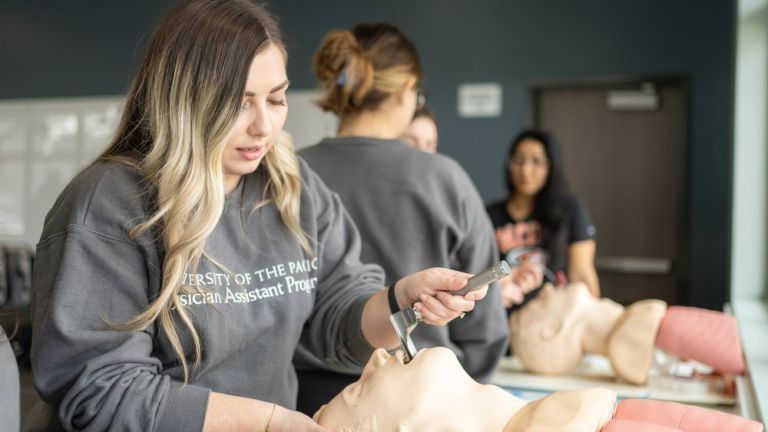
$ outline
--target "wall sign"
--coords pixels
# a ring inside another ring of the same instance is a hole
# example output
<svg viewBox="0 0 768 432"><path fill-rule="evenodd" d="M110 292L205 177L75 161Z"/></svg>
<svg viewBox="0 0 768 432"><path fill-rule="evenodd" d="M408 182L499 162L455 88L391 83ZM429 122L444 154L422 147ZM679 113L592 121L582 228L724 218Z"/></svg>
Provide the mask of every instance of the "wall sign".
<svg viewBox="0 0 768 432"><path fill-rule="evenodd" d="M494 117L500 116L502 111L502 87L500 83L469 83L459 85L458 90L458 112L461 117L473 118Z"/></svg>

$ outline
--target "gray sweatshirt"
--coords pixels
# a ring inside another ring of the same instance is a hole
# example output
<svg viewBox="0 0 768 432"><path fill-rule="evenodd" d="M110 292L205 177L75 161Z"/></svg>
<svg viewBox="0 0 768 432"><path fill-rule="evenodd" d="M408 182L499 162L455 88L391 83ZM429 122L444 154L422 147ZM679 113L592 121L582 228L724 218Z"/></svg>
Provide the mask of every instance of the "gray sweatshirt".
<svg viewBox="0 0 768 432"><path fill-rule="evenodd" d="M18 431L20 427L20 386L19 373L15 356L10 341L4 331L3 327L0 325L0 424L3 430L12 431Z"/></svg>
<svg viewBox="0 0 768 432"><path fill-rule="evenodd" d="M384 268L388 283L419 270L434 266L447 267L470 273L482 271L499 260L493 228L481 198L467 174L454 160L442 155L432 155L416 150L399 140L384 140L359 137L329 138L300 153L331 189L338 193L362 234L362 261L380 264ZM446 328L419 324L412 336L417 349L435 346L446 346L454 351L467 372L481 383L488 380L508 346L508 326L499 291L493 284L486 298L476 303L475 310L462 319L453 320ZM296 358L297 367L304 369L321 366L306 353Z"/></svg>
<svg viewBox="0 0 768 432"><path fill-rule="evenodd" d="M84 170L69 184L47 216L35 263L33 281L35 294L32 357L34 381L43 399L57 409L59 423L67 430L186 431L202 430L210 390L258 399L293 408L298 387L291 359L300 339L313 354L334 367L360 366L373 352L361 333L361 315L365 300L383 287L383 274L378 266L361 264L359 235L337 196L302 162L301 225L310 237L316 257L308 257L282 224L274 204L252 210L261 199L264 186L263 168L244 178L236 190L227 196L225 210L204 248L225 270L204 259L198 270L185 276L186 284L203 290L180 295L180 302L188 307L203 342L202 366L184 386L182 368L158 324L139 332L118 331L109 323L122 323L144 310L160 290L163 254L149 233L133 241L127 231L148 216L152 195L136 170L121 164L98 163ZM186 352L193 352L190 337L181 332Z"/></svg>

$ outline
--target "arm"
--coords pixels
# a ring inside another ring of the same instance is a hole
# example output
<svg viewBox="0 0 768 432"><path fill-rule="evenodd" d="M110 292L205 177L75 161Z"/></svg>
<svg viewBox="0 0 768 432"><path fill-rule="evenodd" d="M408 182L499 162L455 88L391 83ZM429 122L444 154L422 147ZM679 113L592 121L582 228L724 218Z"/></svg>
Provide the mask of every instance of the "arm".
<svg viewBox="0 0 768 432"><path fill-rule="evenodd" d="M421 313L425 323L433 325L444 325L459 316L460 313L472 310L477 300L481 300L487 294L487 288L471 292L463 296L454 296L448 292L462 289L470 276L460 272L442 268L431 268L410 275L400 280L395 284L396 298L401 309L413 304L417 311ZM390 322L389 318L392 313L389 308L386 290L382 290L371 297L366 304L362 317L362 332L366 339L372 346L390 349L396 348L399 344L399 340Z"/></svg>
<svg viewBox="0 0 768 432"><path fill-rule="evenodd" d="M209 394L208 389L190 384L185 385L163 373L164 365L155 353L155 330L153 326L143 331L119 331L109 324L123 323L147 307L150 292L158 287L152 285L152 281L159 281L159 270L146 261L145 254L137 244L96 233L84 226L69 224L64 232L50 236L39 244L33 275L34 300L32 363L35 384L43 400L57 408L58 419L67 431L80 429L137 431L168 430L201 430Z"/></svg>
<svg viewBox="0 0 768 432"><path fill-rule="evenodd" d="M155 345L154 326L142 332L117 331L105 321L121 324L146 307L151 281L159 278L134 244L88 233L83 227L70 226L70 233L42 243L38 250L34 279L36 293L34 325L33 360L35 383L45 401L56 406L60 422L68 430L91 428L98 430L148 431L195 430L217 431L222 430L263 431L271 416L271 430L324 431L310 419L296 412L278 407L272 412L272 403L211 392L206 388L182 382L163 373L163 362L153 354L159 350Z"/></svg>
<svg viewBox="0 0 768 432"><path fill-rule="evenodd" d="M573 243L569 246L568 271L568 280L572 282L585 282L589 288L590 292L594 297L599 298L600 296L599 282L594 263L596 244L595 240L586 240Z"/></svg>
<svg viewBox="0 0 768 432"><path fill-rule="evenodd" d="M462 319L452 321L449 325L449 339L461 352L460 361L467 373L479 382L487 382L501 359L507 351L509 340L509 332L507 318L499 283L492 285L486 298L475 306L475 310ZM462 168L456 165L450 172L450 189L445 192L449 196L454 196L457 203L453 211L456 229L456 240L452 246L451 256L452 260L451 267L468 273L477 273L498 262L499 253L492 223L480 196L470 178ZM513 269L512 280L517 283L522 282L517 278L519 272Z"/></svg>
<svg viewBox="0 0 768 432"><path fill-rule="evenodd" d="M361 366L372 354L374 347L394 348L400 343L389 320L391 314L384 285L384 275L379 266L360 263L360 235L337 194L330 192L311 169L306 170L306 193L318 214L317 219L318 282L313 311L305 325L300 348L306 350L326 365L343 370ZM462 289L469 277L467 274L446 269L432 268L402 278L396 284L396 297L401 308L415 303L427 324L443 325L463 312L472 308L475 300L482 299L488 289L478 290L461 298L438 292Z"/></svg>
<svg viewBox="0 0 768 432"><path fill-rule="evenodd" d="M594 263L596 250L595 229L588 211L582 201L575 197L570 197L566 205L569 222L569 243L567 276L569 281L578 281L586 283L592 295L599 299L600 296L599 282Z"/></svg>
<svg viewBox="0 0 768 432"><path fill-rule="evenodd" d="M204 432L229 432L233 431L246 432L279 431L302 432L328 432L326 428L320 426L307 416L299 412L287 409L272 403L241 397L212 392L210 396L205 417Z"/></svg>

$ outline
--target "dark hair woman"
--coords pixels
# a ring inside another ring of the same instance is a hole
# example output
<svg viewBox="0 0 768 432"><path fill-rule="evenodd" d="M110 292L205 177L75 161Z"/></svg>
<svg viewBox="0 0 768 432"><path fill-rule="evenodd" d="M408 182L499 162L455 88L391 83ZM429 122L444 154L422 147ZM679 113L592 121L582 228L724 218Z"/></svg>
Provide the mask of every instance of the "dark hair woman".
<svg viewBox="0 0 768 432"><path fill-rule="evenodd" d="M582 202L569 192L565 178L559 145L550 133L534 129L522 130L513 140L507 155L504 172L508 191L508 198L490 204L487 208L495 227L498 246L503 257L511 258L530 248L541 248L548 256L548 266L554 273L550 278L554 283L561 284L567 281L581 281L586 283L593 295L599 296L599 284L594 264L596 244L594 239L595 231L586 208ZM506 306L523 301L519 294L503 289Z"/></svg>

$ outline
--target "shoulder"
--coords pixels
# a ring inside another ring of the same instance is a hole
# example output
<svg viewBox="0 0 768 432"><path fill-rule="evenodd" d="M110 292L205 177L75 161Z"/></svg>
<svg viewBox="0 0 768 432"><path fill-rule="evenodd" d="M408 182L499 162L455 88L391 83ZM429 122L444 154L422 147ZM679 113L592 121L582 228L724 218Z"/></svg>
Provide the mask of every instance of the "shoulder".
<svg viewBox="0 0 768 432"><path fill-rule="evenodd" d="M322 179L312 167L307 163L305 154L301 153L296 155L300 174L302 186L302 191L305 191L311 194L318 193L324 193L328 191L328 188L325 184Z"/></svg>
<svg viewBox="0 0 768 432"><path fill-rule="evenodd" d="M456 160L449 156L441 153L431 154L408 147L406 151L410 152L412 160L418 165L423 165L428 167L432 170L439 173L444 173L450 175L459 175L463 177L468 177L468 175L464 169Z"/></svg>
<svg viewBox="0 0 768 432"><path fill-rule="evenodd" d="M309 203L319 214L325 212L328 207L333 205L332 202L336 199L336 193L331 190L322 179L321 177L306 161L303 154L297 156L301 180L301 195L302 207Z"/></svg>
<svg viewBox="0 0 768 432"><path fill-rule="evenodd" d="M570 217L574 217L580 215L588 214L587 208L584 202L577 195L569 194L563 198L563 207L567 213Z"/></svg>
<svg viewBox="0 0 768 432"><path fill-rule="evenodd" d="M465 192L470 191L474 193L476 189L471 178L464 168L455 159L443 154L431 154L406 146L401 151L408 153L407 157L403 157L404 164L407 168L410 176L420 184L432 184L436 187L448 187L453 191Z"/></svg>
<svg viewBox="0 0 768 432"><path fill-rule="evenodd" d="M512 218L511 218L507 212L506 205L506 200L499 200L486 204L486 210L491 219L493 226L497 228L513 222Z"/></svg>
<svg viewBox="0 0 768 432"><path fill-rule="evenodd" d="M581 199L573 195L569 195L564 201L564 206L570 225L570 243L578 241L593 239L596 233L596 230L593 224L587 207Z"/></svg>
<svg viewBox="0 0 768 432"><path fill-rule="evenodd" d="M322 150L325 146L323 144L327 139L320 142L301 149L296 152L297 156L304 161L310 161L319 154L322 154Z"/></svg>
<svg viewBox="0 0 768 432"><path fill-rule="evenodd" d="M128 240L127 232L131 223L135 224L146 219L150 198L148 183L136 168L124 163L107 161L97 161L80 171L70 182L60 195L47 215L41 240L65 230L68 225L80 225L86 228L105 235L116 236L123 240Z"/></svg>
<svg viewBox="0 0 768 432"><path fill-rule="evenodd" d="M490 214L491 213L506 212L506 200L496 200L490 202L486 204L486 208Z"/></svg>

